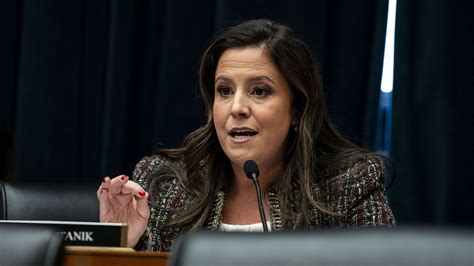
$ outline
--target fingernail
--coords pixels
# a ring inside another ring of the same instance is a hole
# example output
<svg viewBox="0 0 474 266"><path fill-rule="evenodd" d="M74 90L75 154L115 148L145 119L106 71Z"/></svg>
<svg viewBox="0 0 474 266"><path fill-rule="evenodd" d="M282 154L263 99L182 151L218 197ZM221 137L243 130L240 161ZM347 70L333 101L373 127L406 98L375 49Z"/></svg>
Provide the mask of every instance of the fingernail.
<svg viewBox="0 0 474 266"><path fill-rule="evenodd" d="M146 193L144 191L140 191L139 194L141 197L144 197Z"/></svg>
<svg viewBox="0 0 474 266"><path fill-rule="evenodd" d="M124 180L125 178L125 176L121 176L121 180Z"/></svg>
<svg viewBox="0 0 474 266"><path fill-rule="evenodd" d="M104 177L102 181L102 183L105 183L106 179L106 177Z"/></svg>

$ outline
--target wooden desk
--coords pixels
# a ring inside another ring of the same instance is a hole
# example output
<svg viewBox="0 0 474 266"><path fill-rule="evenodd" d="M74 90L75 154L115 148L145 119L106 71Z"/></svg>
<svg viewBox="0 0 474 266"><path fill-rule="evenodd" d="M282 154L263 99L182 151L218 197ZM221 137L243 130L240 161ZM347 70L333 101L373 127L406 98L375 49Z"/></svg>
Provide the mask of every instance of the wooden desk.
<svg viewBox="0 0 474 266"><path fill-rule="evenodd" d="M154 253L138 252L130 248L102 247L69 246L65 247L65 254L63 262L63 266L97 266L95 265L106 266L110 265L117 266L128 266L132 265L137 266L166 266L168 257L168 253L160 252Z"/></svg>

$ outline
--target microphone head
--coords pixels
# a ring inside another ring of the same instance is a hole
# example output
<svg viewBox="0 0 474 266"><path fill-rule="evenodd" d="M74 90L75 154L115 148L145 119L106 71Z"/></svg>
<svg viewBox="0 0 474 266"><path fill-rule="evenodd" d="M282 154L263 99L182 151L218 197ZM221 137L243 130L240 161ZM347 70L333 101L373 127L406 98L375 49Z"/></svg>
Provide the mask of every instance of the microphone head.
<svg viewBox="0 0 474 266"><path fill-rule="evenodd" d="M251 179L256 179L259 175L259 169L255 161L251 160L246 160L243 166L244 170L244 171L247 177Z"/></svg>

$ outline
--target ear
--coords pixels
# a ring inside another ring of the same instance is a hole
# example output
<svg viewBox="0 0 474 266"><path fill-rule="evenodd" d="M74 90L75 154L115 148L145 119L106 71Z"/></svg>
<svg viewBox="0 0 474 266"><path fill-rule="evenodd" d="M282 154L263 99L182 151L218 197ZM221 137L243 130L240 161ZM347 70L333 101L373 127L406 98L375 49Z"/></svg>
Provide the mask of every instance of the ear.
<svg viewBox="0 0 474 266"><path fill-rule="evenodd" d="M298 103L295 102L294 94L292 97L293 97L291 107L291 125L292 127L299 126L301 118L301 110L297 110L299 109L294 106Z"/></svg>
<svg viewBox="0 0 474 266"><path fill-rule="evenodd" d="M294 110L292 110L292 115L291 126L299 126L300 121L300 117L298 113Z"/></svg>
<svg viewBox="0 0 474 266"><path fill-rule="evenodd" d="M291 123L291 127L294 132L298 132L299 130L299 120L298 120L294 118L293 118Z"/></svg>

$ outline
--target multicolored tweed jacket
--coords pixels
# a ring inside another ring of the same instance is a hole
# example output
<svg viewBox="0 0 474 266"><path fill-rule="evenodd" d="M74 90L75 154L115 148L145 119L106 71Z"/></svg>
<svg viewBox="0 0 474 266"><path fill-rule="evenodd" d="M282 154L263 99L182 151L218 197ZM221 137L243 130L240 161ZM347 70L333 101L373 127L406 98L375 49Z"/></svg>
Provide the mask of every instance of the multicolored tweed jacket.
<svg viewBox="0 0 474 266"><path fill-rule="evenodd" d="M338 216L327 214L315 207L311 212L310 223L307 228L314 229L332 227L366 227L384 225L395 226L395 219L385 197L384 182L384 167L381 157L370 157L356 163L339 175L317 184L313 191L326 209L343 215ZM177 177L172 175L160 174L162 167L180 167L159 156L155 155L143 159L138 163L132 176L150 195L149 201L151 213L146 231L135 248L140 250L151 251L169 251L178 236L188 232L191 226L167 227L163 230L163 226L170 219L176 218L176 209L190 204L193 199L184 192L183 187ZM270 188L265 195L270 207L270 219L272 231L290 230L294 228L289 221L284 229L281 221L280 204L277 197L277 192L275 188ZM207 230L219 230L225 194L222 190L215 195L214 206L206 224ZM298 190L294 189L293 196L296 200L299 196ZM296 206L288 206L290 210Z"/></svg>

